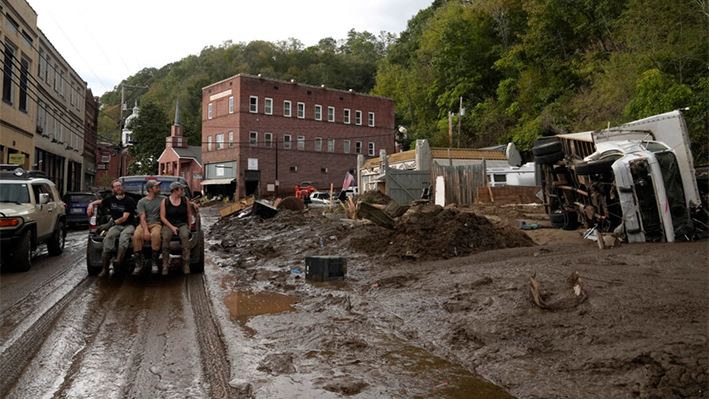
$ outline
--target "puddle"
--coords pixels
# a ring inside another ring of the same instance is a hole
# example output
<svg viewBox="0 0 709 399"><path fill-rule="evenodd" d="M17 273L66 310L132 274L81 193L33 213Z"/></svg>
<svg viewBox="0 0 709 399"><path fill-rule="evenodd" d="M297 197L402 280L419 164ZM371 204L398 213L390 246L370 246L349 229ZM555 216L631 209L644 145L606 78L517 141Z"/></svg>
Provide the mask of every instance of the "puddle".
<svg viewBox="0 0 709 399"><path fill-rule="evenodd" d="M421 348L411 346L407 346L401 350L390 352L384 356L385 360L411 374L413 378L431 382L431 389L425 397L434 398L461 399L473 397L479 399L513 399L514 397L503 389L461 366L434 355Z"/></svg>
<svg viewBox="0 0 709 399"><path fill-rule="evenodd" d="M225 304L229 310L231 318L236 321L253 335L253 330L246 327L246 323L249 317L267 314L274 314L289 311L294 311L293 304L300 299L297 297L274 293L266 292L253 293L249 291L236 291L226 296L224 299Z"/></svg>

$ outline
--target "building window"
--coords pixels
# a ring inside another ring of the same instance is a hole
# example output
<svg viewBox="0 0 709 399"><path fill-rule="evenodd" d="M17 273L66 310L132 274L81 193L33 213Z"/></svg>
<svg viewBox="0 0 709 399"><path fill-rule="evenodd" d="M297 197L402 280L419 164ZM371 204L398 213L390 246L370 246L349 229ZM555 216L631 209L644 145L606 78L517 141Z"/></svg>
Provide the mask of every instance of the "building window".
<svg viewBox="0 0 709 399"><path fill-rule="evenodd" d="M231 96L229 98L229 114L233 114L234 110L234 98L235 97Z"/></svg>
<svg viewBox="0 0 709 399"><path fill-rule="evenodd" d="M4 64L3 68L4 72L3 77L3 101L13 105L14 99L14 89L13 78L15 66L15 56L16 48L11 43L6 41L5 43L4 58Z"/></svg>
<svg viewBox="0 0 709 399"><path fill-rule="evenodd" d="M177 140L177 145L178 147L182 147L183 139L182 137L178 137Z"/></svg>
<svg viewBox="0 0 709 399"><path fill-rule="evenodd" d="M343 149L344 153L349 154L350 152L350 140L344 140L343 145Z"/></svg>
<svg viewBox="0 0 709 399"><path fill-rule="evenodd" d="M358 141L356 141L355 144L355 153L360 154L362 153L362 142Z"/></svg>
<svg viewBox="0 0 709 399"><path fill-rule="evenodd" d="M52 68L51 58L46 58L45 73L44 81L45 80L49 85L50 79L50 74L53 73Z"/></svg>
<svg viewBox="0 0 709 399"><path fill-rule="evenodd" d="M370 127L374 127L375 125L375 116L374 112L369 112L368 115L368 124Z"/></svg>
<svg viewBox="0 0 709 399"><path fill-rule="evenodd" d="M30 60L23 55L21 59L20 79L19 104L19 110L25 112L25 113L29 111L28 81L29 74L31 66L30 65Z"/></svg>
<svg viewBox="0 0 709 399"><path fill-rule="evenodd" d="M250 133L250 137L249 142L250 146L255 147L257 146L258 140L258 133L254 131L251 131Z"/></svg>
<svg viewBox="0 0 709 399"><path fill-rule="evenodd" d="M297 104L297 117L301 119L305 118L305 103L299 102Z"/></svg>
<svg viewBox="0 0 709 399"><path fill-rule="evenodd" d="M320 105L315 105L315 120L320 121L322 120L322 106Z"/></svg>
<svg viewBox="0 0 709 399"><path fill-rule="evenodd" d="M208 136L208 143L207 141L208 147L208 151L212 151L212 136Z"/></svg>
<svg viewBox="0 0 709 399"><path fill-rule="evenodd" d="M224 134L217 134L216 137L216 149L219 150L224 148L223 144L224 142Z"/></svg>
<svg viewBox="0 0 709 399"><path fill-rule="evenodd" d="M208 106L208 119L212 119L212 109L213 109L212 107L212 103L209 103Z"/></svg>
<svg viewBox="0 0 709 399"><path fill-rule="evenodd" d="M331 139L333 138L329 139L328 140L328 152L334 152L335 146L335 139Z"/></svg>
<svg viewBox="0 0 709 399"><path fill-rule="evenodd" d="M362 111L358 110L356 110L355 115L355 121L356 125L361 125L362 123Z"/></svg>
<svg viewBox="0 0 709 399"><path fill-rule="evenodd" d="M323 174L327 174L328 172L328 168L324 167L322 168L321 169L321 173Z"/></svg>
<svg viewBox="0 0 709 399"><path fill-rule="evenodd" d="M251 113L257 113L258 111L258 97L254 96L250 96L250 107L249 109Z"/></svg>
<svg viewBox="0 0 709 399"><path fill-rule="evenodd" d="M369 142L368 145L368 155L370 156L374 156L375 154L375 143L373 142Z"/></svg>
<svg viewBox="0 0 709 399"><path fill-rule="evenodd" d="M233 146L233 131L231 131L228 133L229 147L230 148L234 147Z"/></svg>
<svg viewBox="0 0 709 399"><path fill-rule="evenodd" d="M19 25L8 15L6 15L6 26L10 32L11 33L15 35L17 35L19 27Z"/></svg>
<svg viewBox="0 0 709 399"><path fill-rule="evenodd" d="M101 162L104 163L109 163L110 161L110 156L108 155L102 155L101 158Z"/></svg>
<svg viewBox="0 0 709 399"><path fill-rule="evenodd" d="M290 172L294 172L293 173L297 172L297 166L290 166Z"/></svg>
<svg viewBox="0 0 709 399"><path fill-rule="evenodd" d="M344 113L343 117L345 125L346 124L350 124L350 110L348 109L344 109Z"/></svg>
<svg viewBox="0 0 709 399"><path fill-rule="evenodd" d="M301 135L297 136L297 149L300 150L304 150L305 148L305 137Z"/></svg>
<svg viewBox="0 0 709 399"><path fill-rule="evenodd" d="M264 139L265 147L268 148L272 148L272 133L264 133Z"/></svg>
<svg viewBox="0 0 709 399"><path fill-rule="evenodd" d="M284 107L283 116L286 117L291 117L291 101L285 100L284 103Z"/></svg>
<svg viewBox="0 0 709 399"><path fill-rule="evenodd" d="M283 148L286 149L291 149L291 135L289 134L285 134L283 137Z"/></svg>
<svg viewBox="0 0 709 399"><path fill-rule="evenodd" d="M315 140L315 151L322 151L322 138L318 137L316 137Z"/></svg>
<svg viewBox="0 0 709 399"><path fill-rule="evenodd" d="M273 102L272 98L265 98L264 111L264 113L268 115L272 115L273 103Z"/></svg>
<svg viewBox="0 0 709 399"><path fill-rule="evenodd" d="M335 122L335 108L333 107L328 107L328 121L331 122Z"/></svg>

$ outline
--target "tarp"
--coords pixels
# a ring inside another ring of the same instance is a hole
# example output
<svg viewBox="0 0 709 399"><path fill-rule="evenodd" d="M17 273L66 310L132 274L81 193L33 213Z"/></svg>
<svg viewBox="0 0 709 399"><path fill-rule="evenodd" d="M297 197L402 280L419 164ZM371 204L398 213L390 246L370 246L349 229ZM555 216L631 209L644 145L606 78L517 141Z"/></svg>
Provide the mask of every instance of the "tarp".
<svg viewBox="0 0 709 399"><path fill-rule="evenodd" d="M205 186L206 185L223 185L230 184L235 182L235 179L231 178L226 178L228 179L214 179L206 180L201 182L201 185Z"/></svg>

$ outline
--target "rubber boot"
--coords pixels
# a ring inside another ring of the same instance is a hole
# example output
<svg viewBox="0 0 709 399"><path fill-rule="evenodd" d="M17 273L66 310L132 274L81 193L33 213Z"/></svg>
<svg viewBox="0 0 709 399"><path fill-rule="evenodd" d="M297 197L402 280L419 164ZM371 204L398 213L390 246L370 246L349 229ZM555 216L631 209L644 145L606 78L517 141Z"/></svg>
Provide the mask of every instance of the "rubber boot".
<svg viewBox="0 0 709 399"><path fill-rule="evenodd" d="M168 271L170 260L169 249L163 249L162 271L162 276L168 275Z"/></svg>
<svg viewBox="0 0 709 399"><path fill-rule="evenodd" d="M145 261L142 253L140 252L135 252L134 255L135 263L135 267L132 274L134 276L136 276L140 275L144 266Z"/></svg>
<svg viewBox="0 0 709 399"><path fill-rule="evenodd" d="M98 277L103 278L103 277L107 277L109 274L109 269L110 259L111 255L110 252L103 252L102 255L102 270Z"/></svg>
<svg viewBox="0 0 709 399"><path fill-rule="evenodd" d="M190 274L190 250L188 246L184 244L183 245L182 253L183 267L183 273L186 274Z"/></svg>
<svg viewBox="0 0 709 399"><path fill-rule="evenodd" d="M121 270L127 249L127 247L119 247L116 258L114 262L114 272Z"/></svg>
<svg viewBox="0 0 709 399"><path fill-rule="evenodd" d="M160 253L159 250L152 250L151 259L152 264L151 265L151 273L154 274L158 274L158 267L159 257Z"/></svg>

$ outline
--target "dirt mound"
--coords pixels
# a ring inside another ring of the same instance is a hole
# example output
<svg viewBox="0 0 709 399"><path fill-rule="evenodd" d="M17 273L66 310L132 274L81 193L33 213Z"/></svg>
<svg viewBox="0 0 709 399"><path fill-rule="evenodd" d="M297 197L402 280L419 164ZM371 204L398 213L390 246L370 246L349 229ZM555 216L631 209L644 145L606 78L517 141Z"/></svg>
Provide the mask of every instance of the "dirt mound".
<svg viewBox="0 0 709 399"><path fill-rule="evenodd" d="M504 225L495 225L486 218L469 212L462 212L454 207L443 208L436 205L428 205L404 216L393 232L379 227L371 227L349 240L352 249L368 253L384 253L389 256L406 257L425 260L446 259L494 249L530 246L534 245L533 241L523 232Z"/></svg>
<svg viewBox="0 0 709 399"><path fill-rule="evenodd" d="M377 190L373 190L371 191L367 191L352 198L355 203L359 201L371 204L376 204L385 205L392 201L392 198L384 194Z"/></svg>

